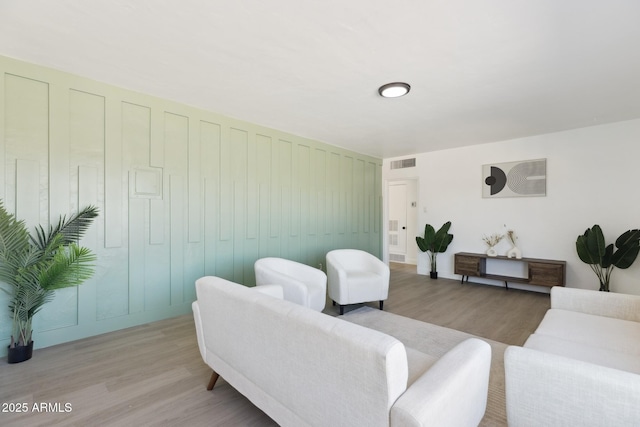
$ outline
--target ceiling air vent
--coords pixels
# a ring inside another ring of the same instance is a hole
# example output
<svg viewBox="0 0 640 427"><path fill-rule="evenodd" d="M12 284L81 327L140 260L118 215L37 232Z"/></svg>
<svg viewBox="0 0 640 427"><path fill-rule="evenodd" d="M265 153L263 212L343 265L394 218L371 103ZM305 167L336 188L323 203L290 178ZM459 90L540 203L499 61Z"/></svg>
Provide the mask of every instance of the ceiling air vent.
<svg viewBox="0 0 640 427"><path fill-rule="evenodd" d="M404 159L391 161L390 166L391 169L397 169L415 167L416 165L416 158L407 158L409 159Z"/></svg>

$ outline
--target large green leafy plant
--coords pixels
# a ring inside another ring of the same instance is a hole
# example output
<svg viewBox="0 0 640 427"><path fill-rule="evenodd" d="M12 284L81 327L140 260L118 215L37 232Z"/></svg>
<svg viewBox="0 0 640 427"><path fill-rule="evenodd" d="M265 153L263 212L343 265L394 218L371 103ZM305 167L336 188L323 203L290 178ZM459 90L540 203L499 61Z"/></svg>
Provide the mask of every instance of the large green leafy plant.
<svg viewBox="0 0 640 427"><path fill-rule="evenodd" d="M454 236L448 232L451 226L451 221L447 221L437 232L434 227L429 224L426 224L424 233L424 237L416 236L416 241L419 248L422 252L428 252L429 254L431 267L431 272L437 274L437 254L445 252L452 240Z"/></svg>
<svg viewBox="0 0 640 427"><path fill-rule="evenodd" d="M87 207L69 218L63 215L55 226L51 225L46 230L41 226L36 227L35 235L30 235L23 221L18 220L6 211L4 204L0 200L0 288L9 295L9 311L12 318L12 334L9 349L28 345L31 341L33 317L43 306L53 298L56 289L79 285L92 276L95 256L88 248L80 247L77 243L98 213L98 208L91 206Z"/></svg>
<svg viewBox="0 0 640 427"><path fill-rule="evenodd" d="M609 291L609 286L611 274L615 267L622 269L629 268L635 261L640 251L640 230L636 229L626 231L616 239L615 244L606 245L603 233L600 226L596 224L591 228L586 230L583 235L578 236L576 243L576 247L579 258L584 262L590 265L591 268L598 277L600 282L600 291Z"/></svg>

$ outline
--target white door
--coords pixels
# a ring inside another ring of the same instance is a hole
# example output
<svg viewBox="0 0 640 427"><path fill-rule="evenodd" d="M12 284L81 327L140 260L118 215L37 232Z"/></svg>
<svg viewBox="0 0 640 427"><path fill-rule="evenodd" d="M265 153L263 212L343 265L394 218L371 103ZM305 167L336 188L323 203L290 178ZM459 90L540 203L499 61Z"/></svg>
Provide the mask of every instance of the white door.
<svg viewBox="0 0 640 427"><path fill-rule="evenodd" d="M390 261L400 261L404 262L407 252L407 186L403 183L389 185L389 251Z"/></svg>

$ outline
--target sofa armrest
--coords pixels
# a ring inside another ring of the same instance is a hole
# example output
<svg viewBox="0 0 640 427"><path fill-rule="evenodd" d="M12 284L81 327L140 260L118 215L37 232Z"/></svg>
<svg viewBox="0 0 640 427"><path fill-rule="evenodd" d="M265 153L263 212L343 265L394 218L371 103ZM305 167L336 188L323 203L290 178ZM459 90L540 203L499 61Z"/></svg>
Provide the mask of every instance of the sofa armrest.
<svg viewBox="0 0 640 427"><path fill-rule="evenodd" d="M551 308L560 309L625 320L640 322L640 296L573 288L557 287L551 288Z"/></svg>
<svg viewBox="0 0 640 427"><path fill-rule="evenodd" d="M194 322L196 331L197 342L198 346L202 359L206 362L206 350L203 331L199 306L198 301L194 301L192 304L192 309L194 318Z"/></svg>
<svg viewBox="0 0 640 427"><path fill-rule="evenodd" d="M558 426L562 425L589 426L637 426L640 419L640 375L526 348L511 346L504 352L507 417L509 426Z"/></svg>
<svg viewBox="0 0 640 427"><path fill-rule="evenodd" d="M472 337L459 344L442 357L407 389L396 401L391 409L390 422L391 426L477 426L483 417L486 409L491 358L491 346L484 341Z"/></svg>

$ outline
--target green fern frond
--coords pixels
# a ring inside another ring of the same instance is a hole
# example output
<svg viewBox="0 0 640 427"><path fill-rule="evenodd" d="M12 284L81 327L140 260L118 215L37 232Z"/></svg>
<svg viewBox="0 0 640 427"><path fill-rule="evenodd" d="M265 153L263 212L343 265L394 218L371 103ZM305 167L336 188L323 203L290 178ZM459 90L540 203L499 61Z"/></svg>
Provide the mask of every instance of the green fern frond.
<svg viewBox="0 0 640 427"><path fill-rule="evenodd" d="M29 234L24 222L25 221L18 221L15 216L7 212L2 201L0 199L0 261L2 261L8 256L14 253L25 251L29 246Z"/></svg>
<svg viewBox="0 0 640 427"><path fill-rule="evenodd" d="M67 221L66 215L61 217L56 226L50 225L47 233L41 225L36 228L36 237L31 237L31 241L38 247L44 250L56 236L63 235L62 244L66 245L79 241L91 224L92 220L98 216L99 211L97 207L93 206L88 206L76 214L72 215Z"/></svg>
<svg viewBox="0 0 640 427"><path fill-rule="evenodd" d="M93 273L93 263L96 259L95 255L87 248L80 247L72 243L66 248L60 248L56 253L51 262L47 267L41 271L39 278L40 286L46 290L51 290L74 286L78 285L91 277Z"/></svg>

